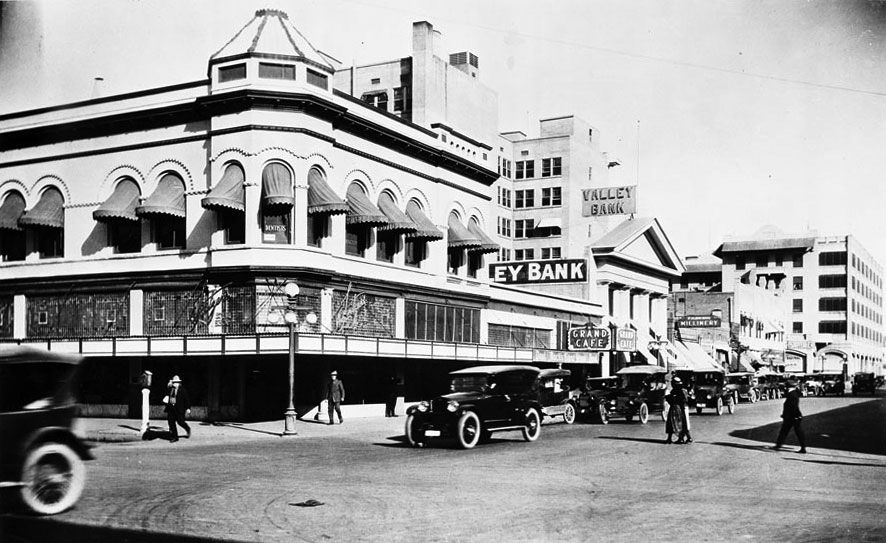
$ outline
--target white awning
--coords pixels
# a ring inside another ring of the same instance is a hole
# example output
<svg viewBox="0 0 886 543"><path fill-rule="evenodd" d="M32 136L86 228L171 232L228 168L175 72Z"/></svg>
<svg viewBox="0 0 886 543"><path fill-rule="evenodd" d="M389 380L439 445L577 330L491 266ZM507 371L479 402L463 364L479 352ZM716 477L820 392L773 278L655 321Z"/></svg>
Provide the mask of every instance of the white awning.
<svg viewBox="0 0 886 543"><path fill-rule="evenodd" d="M542 218L538 220L534 227L535 229L552 228L562 228L562 219L559 217L549 217L547 218Z"/></svg>

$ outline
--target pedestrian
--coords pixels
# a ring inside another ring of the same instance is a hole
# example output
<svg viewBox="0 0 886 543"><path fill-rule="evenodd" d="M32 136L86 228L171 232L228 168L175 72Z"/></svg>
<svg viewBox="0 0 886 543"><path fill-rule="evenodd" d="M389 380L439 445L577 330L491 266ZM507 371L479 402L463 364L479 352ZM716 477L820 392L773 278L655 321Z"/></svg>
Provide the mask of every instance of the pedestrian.
<svg viewBox="0 0 886 543"><path fill-rule="evenodd" d="M396 413L395 413L398 394L399 379L393 374L388 380L386 399L386 406L385 417L397 417Z"/></svg>
<svg viewBox="0 0 886 543"><path fill-rule="evenodd" d="M672 438L673 434L678 434L677 444L690 443L692 442L690 431L688 408L688 399L680 377L674 377L671 382L672 388L665 398L668 405L668 412L666 420L666 428L667 438L665 443L669 444L673 443Z"/></svg>
<svg viewBox="0 0 886 543"><path fill-rule="evenodd" d="M149 428L150 410L150 389L152 382L152 372L145 370L139 378L138 383L141 388L141 421L140 434L143 438Z"/></svg>
<svg viewBox="0 0 886 543"><path fill-rule="evenodd" d="M185 429L186 433L186 438L190 438L191 434L191 430L185 419L186 416L190 414L190 400L186 389L182 386L182 382L177 374L168 382L168 393L164 400L168 424L171 435L171 442L178 442L178 425Z"/></svg>
<svg viewBox="0 0 886 543"><path fill-rule="evenodd" d="M778 435L776 443L772 449L779 450L783 445L789 431L793 428L800 445L799 453L806 454L805 435L801 424L802 418L802 414L799 407L799 402L801 394L796 379L790 378L787 382L788 389L785 396L781 418L783 419L781 428Z"/></svg>
<svg viewBox="0 0 886 543"><path fill-rule="evenodd" d="M337 371L332 371L329 379L324 386L322 397L327 400L328 422L329 425L334 424L334 411L338 416L341 425L343 422L340 405L344 401L345 393L343 384L337 377Z"/></svg>

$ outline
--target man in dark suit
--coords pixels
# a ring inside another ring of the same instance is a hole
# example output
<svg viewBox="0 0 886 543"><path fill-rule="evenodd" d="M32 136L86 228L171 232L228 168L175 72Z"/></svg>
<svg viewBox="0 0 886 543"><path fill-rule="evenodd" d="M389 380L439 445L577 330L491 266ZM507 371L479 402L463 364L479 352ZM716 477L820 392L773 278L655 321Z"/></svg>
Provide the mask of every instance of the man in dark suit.
<svg viewBox="0 0 886 543"><path fill-rule="evenodd" d="M334 412L338 415L339 423L343 423L340 405L344 401L345 391L342 383L337 377L337 371L331 371L330 378L325 384L323 394L323 399L326 399L328 403L328 425L334 424Z"/></svg>
<svg viewBox="0 0 886 543"><path fill-rule="evenodd" d="M178 375L175 375L169 383L168 395L165 399L166 403L165 409L170 433L172 434L171 442L178 442L178 433L177 426L180 425L186 430L186 437L190 438L191 434L191 430L185 419L190 412L190 401L186 389L182 386L182 382Z"/></svg>
<svg viewBox="0 0 886 543"><path fill-rule="evenodd" d="M782 446L789 431L793 428L800 445L799 453L806 454L805 437L801 424L802 418L802 414L799 408L799 402L801 395L796 378L787 380L788 390L785 395L785 400L783 406L783 412L781 416L783 420L782 424L774 449L779 450Z"/></svg>

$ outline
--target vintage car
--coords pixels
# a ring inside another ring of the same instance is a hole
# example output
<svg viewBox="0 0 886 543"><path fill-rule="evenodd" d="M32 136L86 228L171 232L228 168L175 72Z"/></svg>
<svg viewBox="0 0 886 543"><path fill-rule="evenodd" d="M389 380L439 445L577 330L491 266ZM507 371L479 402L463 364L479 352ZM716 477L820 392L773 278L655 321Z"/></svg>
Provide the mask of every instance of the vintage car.
<svg viewBox="0 0 886 543"><path fill-rule="evenodd" d="M472 448L482 439L487 441L493 432L519 430L526 441L536 441L541 433L542 407L539 401L539 369L534 367L512 365L508 366L478 366L450 372L450 393L409 407L405 427L406 439L410 445L418 447L424 446L430 438L455 438L459 446L466 449Z"/></svg>
<svg viewBox="0 0 886 543"><path fill-rule="evenodd" d="M780 380L779 385L781 390L782 396L785 396L788 388L787 381L790 380L795 380L802 396L807 396L806 382L810 379L807 374L800 372L789 372L783 374Z"/></svg>
<svg viewBox="0 0 886 543"><path fill-rule="evenodd" d="M821 374L817 373L810 373L805 375L805 377L801 385L801 389L804 393L805 396L818 396L822 395L822 391L824 384L824 382Z"/></svg>
<svg viewBox="0 0 886 543"><path fill-rule="evenodd" d="M604 425L610 418L623 417L630 423L635 416L641 424L647 424L650 412L659 412L664 420L664 397L667 386L665 380L667 372L663 367L651 365L635 365L626 367L616 372L618 382L615 391L607 396L607 401L600 404L606 410L600 409L600 415Z"/></svg>
<svg viewBox="0 0 886 543"><path fill-rule="evenodd" d="M544 417L563 417L563 421L567 424L574 424L577 413L577 403L578 391L571 391L568 382L572 371L563 369L542 369L539 374L538 397L539 402L542 407L542 413Z"/></svg>
<svg viewBox="0 0 886 543"><path fill-rule="evenodd" d="M718 416L723 414L724 405L730 414L734 413L736 405L734 398L734 391L727 386L724 370L678 370L673 373L682 379L688 391L689 408L695 408L697 413L701 414L704 408L713 408Z"/></svg>
<svg viewBox="0 0 886 543"><path fill-rule="evenodd" d="M84 460L93 459L89 447L72 432L77 409L73 393L73 383L81 358L24 347L0 347L0 458L0 488L15 489L22 503L34 513L47 515L60 513L75 505L84 489L86 476Z"/></svg>
<svg viewBox="0 0 886 543"><path fill-rule="evenodd" d="M732 392L734 399L736 403L743 399L752 403L758 402L759 397L758 384L754 373L749 372L726 373L726 388Z"/></svg>
<svg viewBox="0 0 886 543"><path fill-rule="evenodd" d="M846 390L846 385L844 376L842 372L822 372L815 375L820 379L821 385L818 391L818 395L823 396L827 394L833 394L844 395Z"/></svg>
<svg viewBox="0 0 886 543"><path fill-rule="evenodd" d="M870 372L858 372L853 375L852 390L852 395L865 394L875 394L876 384L876 378L874 373Z"/></svg>
<svg viewBox="0 0 886 543"><path fill-rule="evenodd" d="M780 378L779 374L773 373L757 373L759 398L762 400L777 399L781 397Z"/></svg>
<svg viewBox="0 0 886 543"><path fill-rule="evenodd" d="M581 415L590 417L597 422L604 424L608 423L608 410L607 406L617 387L618 381L618 377L593 377L587 379L579 394L577 404Z"/></svg>

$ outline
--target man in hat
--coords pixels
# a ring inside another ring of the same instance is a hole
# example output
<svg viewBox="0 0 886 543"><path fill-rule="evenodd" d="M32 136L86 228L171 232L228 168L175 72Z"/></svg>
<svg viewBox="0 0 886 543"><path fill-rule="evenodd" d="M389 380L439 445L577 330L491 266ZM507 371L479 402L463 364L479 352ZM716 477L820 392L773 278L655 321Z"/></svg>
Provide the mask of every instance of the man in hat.
<svg viewBox="0 0 886 543"><path fill-rule="evenodd" d="M673 434L677 434L678 438L676 443L680 444L692 442L690 431L688 413L688 399L680 378L675 376L671 381L672 388L669 394L665 398L667 403L666 430L667 438L665 444L671 444Z"/></svg>
<svg viewBox="0 0 886 543"><path fill-rule="evenodd" d="M802 418L802 414L799 408L800 392L797 379L792 378L787 381L788 390L785 395L785 400L783 406L783 412L781 416L783 420L781 428L775 445L773 449L778 450L781 448L789 431L793 428L800 445L799 453L806 454L805 437L801 424Z"/></svg>
<svg viewBox="0 0 886 543"><path fill-rule="evenodd" d="M168 395L164 398L166 405L165 409L170 433L172 434L171 442L178 442L178 433L177 426L180 425L185 429L187 438L191 437L191 430L184 418L190 413L190 401L186 389L182 386L182 382L179 376L175 375L169 382Z"/></svg>
<svg viewBox="0 0 886 543"><path fill-rule="evenodd" d="M150 408L150 403L149 399L150 393L150 389L152 382L152 372L145 370L139 378L138 382L141 388L141 398L142 402L141 407L141 422L140 433L143 437L149 428Z"/></svg>
<svg viewBox="0 0 886 543"><path fill-rule="evenodd" d="M334 424L334 420L333 413L335 412L338 416L340 425L343 421L340 406L344 399L345 393L343 385L337 376L337 371L330 372L330 379L326 382L322 396L327 400L328 406L328 425Z"/></svg>

